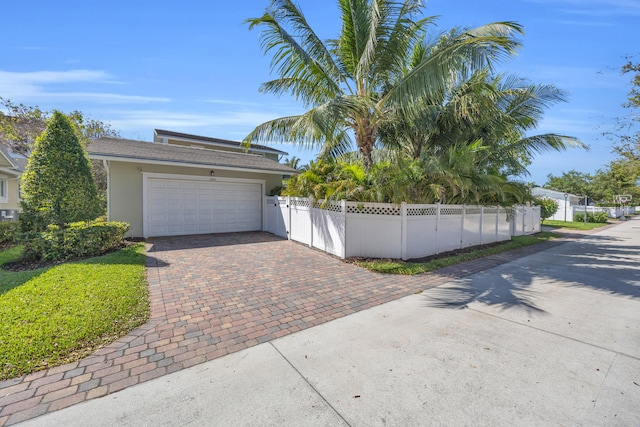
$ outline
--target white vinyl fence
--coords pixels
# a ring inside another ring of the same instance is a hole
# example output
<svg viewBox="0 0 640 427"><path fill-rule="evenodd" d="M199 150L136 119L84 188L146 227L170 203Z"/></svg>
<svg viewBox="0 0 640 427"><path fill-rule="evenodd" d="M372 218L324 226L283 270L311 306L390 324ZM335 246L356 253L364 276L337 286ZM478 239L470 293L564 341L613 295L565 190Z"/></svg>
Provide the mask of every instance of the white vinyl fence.
<svg viewBox="0 0 640 427"><path fill-rule="evenodd" d="M510 216L506 208L456 205L425 205L366 203L339 201L313 204L308 198L276 197L267 197L265 209L266 231L300 242L342 258L359 257L406 259L418 258L467 247L509 240L514 230L520 235L540 231L540 207L529 207L517 210Z"/></svg>
<svg viewBox="0 0 640 427"><path fill-rule="evenodd" d="M616 207L601 207L587 206L587 212L595 213L596 212L606 212L610 218L618 218L624 215L636 213L636 209L634 206ZM584 213L586 207L582 206L572 206L572 214L570 219L567 219L567 221L573 221L573 216L577 213Z"/></svg>
<svg viewBox="0 0 640 427"><path fill-rule="evenodd" d="M515 236L528 235L540 232L541 230L541 210L540 206L516 206L514 208L515 212L512 221L512 235Z"/></svg>

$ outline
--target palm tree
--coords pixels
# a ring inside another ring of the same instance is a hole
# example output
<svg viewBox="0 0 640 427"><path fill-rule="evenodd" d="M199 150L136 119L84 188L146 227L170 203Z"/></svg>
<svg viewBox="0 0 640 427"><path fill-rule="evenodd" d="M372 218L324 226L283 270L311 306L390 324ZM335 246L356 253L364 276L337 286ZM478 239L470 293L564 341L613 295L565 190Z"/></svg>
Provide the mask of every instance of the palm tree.
<svg viewBox="0 0 640 427"><path fill-rule="evenodd" d="M450 85L452 76L465 75L491 67L499 59L512 55L519 46L516 36L523 33L521 26L512 22L498 22L461 32L407 72L415 47L421 44L427 29L434 21L434 17L420 18L424 8L421 0L339 0L342 28L338 39L322 42L310 26L299 8L289 0L272 0L263 16L247 20L250 28L263 27L260 37L263 51L272 55L272 69L279 77L263 84L259 90L276 94L290 93L309 110L300 115L279 118L259 125L245 138L245 142L283 142L321 148L321 155L335 156L350 151L353 138L367 170L372 166L372 152L378 140L380 128L400 113L409 116L416 115L421 99L434 96Z"/></svg>
<svg viewBox="0 0 640 427"><path fill-rule="evenodd" d="M552 133L529 136L524 136L537 127L545 108L556 103L564 101L564 93L552 85L537 85L507 74L493 77L485 71L481 71L441 93L434 99L423 98L419 113L412 118L398 113L395 121L387 123L380 131L383 145L389 149L397 151L411 158L449 156L452 148L459 150L469 146L474 146L476 170L488 173L503 173L507 175L527 174L526 167L535 153L552 150L564 150L570 147L586 148L583 143L570 136Z"/></svg>
<svg viewBox="0 0 640 427"><path fill-rule="evenodd" d="M286 158L284 162L284 164L296 170L301 170L300 163L301 159L296 156L292 156L291 158Z"/></svg>
<svg viewBox="0 0 640 427"><path fill-rule="evenodd" d="M479 154L477 167L486 173L492 168L494 173L501 170L509 175L517 175L524 173L532 155L537 152L551 150L563 150L569 147L586 147L573 137L557 134L547 134L525 137L531 130L536 128L546 108L554 104L566 101L564 92L552 85L536 85L509 74L495 74L485 68L469 74L464 69L454 70L448 85L440 87L421 99L416 107L417 114L407 115L401 110L396 112L395 119L387 122L380 128L380 136L384 146L416 160L425 156L446 156L455 145L459 151L466 145L477 145L480 140L483 150L473 150ZM434 42L416 45L410 63L401 79L430 58L454 43L466 30L454 29Z"/></svg>

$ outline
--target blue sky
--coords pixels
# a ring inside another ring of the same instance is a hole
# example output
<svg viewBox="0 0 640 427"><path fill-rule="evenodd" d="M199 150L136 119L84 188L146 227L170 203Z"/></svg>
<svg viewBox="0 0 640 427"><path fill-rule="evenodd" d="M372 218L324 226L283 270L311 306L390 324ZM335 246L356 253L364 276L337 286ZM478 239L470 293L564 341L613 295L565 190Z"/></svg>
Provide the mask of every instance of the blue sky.
<svg viewBox="0 0 640 427"><path fill-rule="evenodd" d="M302 112L301 104L286 96L278 98L258 92L259 84L270 79L270 59L261 53L257 30L249 31L243 20L262 15L268 0L229 2L191 0L182 2L159 0L151 3L116 0L109 1L11 1L3 6L3 42L0 46L0 96L18 103L65 111L80 110L90 117L109 122L126 138L151 140L154 127L240 141L257 124L270 119ZM495 21L515 21L526 27L521 50L516 58L502 64L501 68L537 83L551 83L568 92L569 102L554 107L547 112L537 133L553 132L575 136L590 145L591 149L538 155L530 167L531 176L524 179L543 185L548 173L558 174L571 169L592 173L612 159L611 142L600 134L613 129L616 118L630 113L621 107L629 88L629 78L620 76L619 70L627 55L638 55L637 30L640 26L640 0L458 0L432 0L426 2L426 15L440 15L434 33L456 26L476 26ZM312 25L323 39L335 37L339 29L337 1L299 0L299 4ZM293 146L276 146L307 161L315 156L313 151L301 151Z"/></svg>

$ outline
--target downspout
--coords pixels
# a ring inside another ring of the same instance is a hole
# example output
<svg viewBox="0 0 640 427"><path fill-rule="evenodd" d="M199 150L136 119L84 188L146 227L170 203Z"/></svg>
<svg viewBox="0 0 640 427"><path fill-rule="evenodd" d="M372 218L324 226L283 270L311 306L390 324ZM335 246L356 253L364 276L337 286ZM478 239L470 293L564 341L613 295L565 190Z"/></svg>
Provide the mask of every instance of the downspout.
<svg viewBox="0 0 640 427"><path fill-rule="evenodd" d="M107 176L107 187L106 191L107 203L107 221L111 221L110 208L110 174L109 161L105 159L103 159L103 166L106 172Z"/></svg>

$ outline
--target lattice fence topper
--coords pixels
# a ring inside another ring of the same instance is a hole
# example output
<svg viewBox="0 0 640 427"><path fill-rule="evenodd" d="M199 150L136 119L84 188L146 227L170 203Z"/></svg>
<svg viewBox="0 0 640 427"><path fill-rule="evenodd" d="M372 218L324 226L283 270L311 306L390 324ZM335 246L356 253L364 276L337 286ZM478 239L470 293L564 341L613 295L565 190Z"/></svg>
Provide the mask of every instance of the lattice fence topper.
<svg viewBox="0 0 640 427"><path fill-rule="evenodd" d="M480 214L482 213L482 208L480 207L467 207L465 211L466 216L467 215Z"/></svg>
<svg viewBox="0 0 640 427"><path fill-rule="evenodd" d="M342 212L342 202L338 201L330 200L319 200L314 203L314 208L334 212Z"/></svg>
<svg viewBox="0 0 640 427"><path fill-rule="evenodd" d="M485 207L484 209L484 213L487 214L495 214L500 213L500 208L496 207Z"/></svg>
<svg viewBox="0 0 640 427"><path fill-rule="evenodd" d="M437 215L437 207L433 206L435 207L407 208L406 210L407 216L433 216Z"/></svg>
<svg viewBox="0 0 640 427"><path fill-rule="evenodd" d="M309 208L311 207L311 203L309 199L305 198L291 198L290 202L292 207L305 207Z"/></svg>
<svg viewBox="0 0 640 427"><path fill-rule="evenodd" d="M374 204L352 203L347 205L347 213L362 214L378 215L397 216L401 216L401 210L400 206L394 205L382 204L378 205Z"/></svg>
<svg viewBox="0 0 640 427"><path fill-rule="evenodd" d="M454 207L449 206L445 207L441 207L440 211L440 215L462 215L463 211L463 207Z"/></svg>

